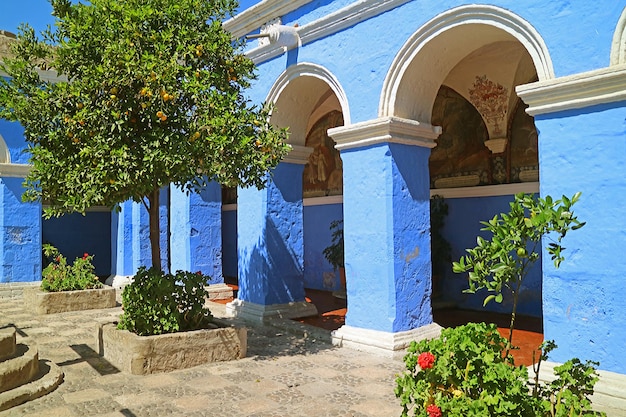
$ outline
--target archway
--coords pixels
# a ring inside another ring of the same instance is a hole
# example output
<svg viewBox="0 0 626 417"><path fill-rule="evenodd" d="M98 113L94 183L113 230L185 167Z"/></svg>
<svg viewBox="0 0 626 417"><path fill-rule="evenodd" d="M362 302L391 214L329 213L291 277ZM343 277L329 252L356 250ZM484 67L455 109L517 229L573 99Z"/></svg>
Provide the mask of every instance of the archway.
<svg viewBox="0 0 626 417"><path fill-rule="evenodd" d="M303 272L304 288L328 291L339 289L338 275L323 256L323 250L330 242L330 222L342 219L341 172L341 159L326 131L349 120L349 112L345 94L334 76L323 67L308 63L302 63L290 67L280 75L270 90L266 101L273 106L271 121L276 126L289 129L288 143L292 146L292 150L275 171L272 177L272 187L278 189L277 200L267 201L267 229L276 231L269 238L268 247L284 239L295 269ZM242 199L240 197L236 215L240 218ZM241 254L242 246L236 250ZM240 289L242 284L240 271Z"/></svg>
<svg viewBox="0 0 626 417"><path fill-rule="evenodd" d="M327 134L327 129L348 124L350 119L349 108L345 93L334 76L323 67L308 63L303 63L288 68L278 79L268 96L268 102L273 102L275 106L272 115L272 124L283 127L288 126L290 134L289 141L296 151L307 156L302 177L303 199L304 246L304 270L305 288L324 291L340 290L342 285L339 271L334 268L323 255L323 250L330 244L331 238L330 224L334 221L341 221L343 217L342 204L342 166L340 154L334 147L335 143Z"/></svg>
<svg viewBox="0 0 626 417"><path fill-rule="evenodd" d="M515 93L515 86L555 77L545 43L529 23L508 11L497 7L484 5L469 5L452 9L436 17L415 32L398 53L385 80L379 107L380 117L398 117L441 126L444 130L430 156L431 194L442 195L450 207L443 234L452 244L451 259L457 259L465 253L465 248L475 246L476 235L480 234L480 221L489 219L498 213L508 211L508 203L516 192L538 192L537 136L532 121L524 112L525 107ZM450 301L464 308L481 309L484 296L470 297L461 292L467 285L464 277L454 275L450 267L444 280L444 294L455 294ZM517 312L541 317L541 273L539 262L523 295L525 306ZM502 304L489 306L495 311L509 311L509 299Z"/></svg>

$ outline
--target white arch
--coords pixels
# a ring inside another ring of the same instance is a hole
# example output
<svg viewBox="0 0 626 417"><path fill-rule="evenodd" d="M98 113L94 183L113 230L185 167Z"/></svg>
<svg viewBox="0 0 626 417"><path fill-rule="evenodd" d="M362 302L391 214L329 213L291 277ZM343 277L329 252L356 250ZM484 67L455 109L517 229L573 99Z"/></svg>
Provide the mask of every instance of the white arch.
<svg viewBox="0 0 626 417"><path fill-rule="evenodd" d="M327 89L322 87L322 83L332 90L339 102L344 120L344 125L350 125L350 111L347 97L337 78L328 70L322 66L311 63L301 63L289 67L280 75L270 90L267 97L266 102L276 105L272 115L272 122L279 126L289 126L290 132L290 143L304 146L308 119L311 110Z"/></svg>
<svg viewBox="0 0 626 417"><path fill-rule="evenodd" d="M394 59L384 82L379 105L379 117L393 116L409 118L429 123L432 102L423 102L434 98L438 89L449 70L466 54L472 51L454 47L459 40L459 33L463 34L462 39L475 47L481 46L487 41L502 40L518 40L528 52L532 59L540 81L554 78L554 71L547 47L537 31L525 20L507 10L498 7L486 5L465 5L447 11L432 19L416 31L403 46ZM411 70L411 75L419 75L418 80L408 85L404 84L408 69L418 60L420 60L419 68ZM411 86L419 94L410 100L422 102L416 103L398 102L400 91L404 97L411 93ZM441 48L432 46L436 43L446 48L445 52L441 52ZM439 42L431 42L437 38ZM486 40L484 35L491 38Z"/></svg>
<svg viewBox="0 0 626 417"><path fill-rule="evenodd" d="M7 164L11 163L10 153L6 143L4 139L0 133L0 163L3 163Z"/></svg>
<svg viewBox="0 0 626 417"><path fill-rule="evenodd" d="M610 65L616 65L626 63L626 7L622 13L619 20L614 33L611 50L610 61Z"/></svg>

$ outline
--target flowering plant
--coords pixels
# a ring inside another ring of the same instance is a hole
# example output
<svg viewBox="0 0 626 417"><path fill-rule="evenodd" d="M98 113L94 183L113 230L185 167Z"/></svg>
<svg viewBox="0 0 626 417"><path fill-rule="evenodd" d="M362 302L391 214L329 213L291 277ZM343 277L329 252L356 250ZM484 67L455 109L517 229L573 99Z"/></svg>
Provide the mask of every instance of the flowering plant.
<svg viewBox="0 0 626 417"><path fill-rule="evenodd" d="M551 383L540 384L537 377L530 383L527 368L513 365L513 358L507 351L508 341L499 334L495 324L470 323L464 326L444 329L438 339L412 342L404 359L407 370L396 378L395 395L400 398L404 417L411 415L422 417L509 416L531 417L580 416L600 416L605 414L592 412L589 398L593 393L593 388L599 377L594 368L598 363L573 359L554 369L556 377ZM542 353L538 364L547 359L547 354L557 346L552 341L542 344ZM538 366L533 369L538 373Z"/></svg>
<svg viewBox="0 0 626 417"><path fill-rule="evenodd" d="M79 290L96 288L100 288L103 286L94 273L95 268L92 263L93 256L85 252L82 257L76 258L72 265L68 265L66 257L61 254L57 248L49 244L43 244L43 254L50 259L50 263L42 270L42 282L41 286L42 290L51 292Z"/></svg>
<svg viewBox="0 0 626 417"><path fill-rule="evenodd" d="M403 411L402 416L408 416L412 407L414 416L427 417L458 416L494 416L499 415L534 416L533 409L539 404L533 397L528 395L528 376L526 368L512 366L512 356L503 354L508 342L498 334L496 325L470 323L462 327L443 329L440 338L428 341L412 342L404 359L407 370L397 378L395 393L401 400Z"/></svg>

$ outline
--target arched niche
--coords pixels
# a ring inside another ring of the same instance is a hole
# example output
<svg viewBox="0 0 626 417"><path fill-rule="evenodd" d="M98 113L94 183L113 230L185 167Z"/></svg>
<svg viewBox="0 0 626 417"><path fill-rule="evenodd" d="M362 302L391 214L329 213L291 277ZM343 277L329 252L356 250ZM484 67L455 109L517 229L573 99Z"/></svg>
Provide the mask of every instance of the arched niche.
<svg viewBox="0 0 626 417"><path fill-rule="evenodd" d="M507 10L497 7L485 5L468 5L455 8L437 16L416 31L404 45L396 56L384 82L379 107L379 115L383 117L394 116L418 121L430 124L433 104L440 87L448 75L458 63L474 51L501 42L519 42L527 52L535 68L538 80L554 79L554 73L546 45L536 31L529 23Z"/></svg>

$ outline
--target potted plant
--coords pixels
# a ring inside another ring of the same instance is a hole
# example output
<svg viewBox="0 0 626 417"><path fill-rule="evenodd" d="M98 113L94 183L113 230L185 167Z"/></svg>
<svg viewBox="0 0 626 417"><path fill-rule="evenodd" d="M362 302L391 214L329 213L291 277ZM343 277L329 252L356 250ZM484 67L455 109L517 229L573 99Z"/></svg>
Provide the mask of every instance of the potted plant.
<svg viewBox="0 0 626 417"><path fill-rule="evenodd" d="M338 220L330 222L331 238L331 244L323 250L323 254L327 260L333 267L335 271L339 271L340 276L341 290L333 292L333 295L338 298L346 298L346 282L344 254L344 234L342 225L344 221Z"/></svg>
<svg viewBox="0 0 626 417"><path fill-rule="evenodd" d="M77 257L72 264L68 264L66 257L62 255L57 248L49 244L43 244L43 253L47 260L47 264L42 273L42 282L40 287L25 288L24 301L39 314L46 314L91 309L116 307L115 288L105 287L94 273L93 256L86 253L81 257Z"/></svg>
<svg viewBox="0 0 626 417"><path fill-rule="evenodd" d="M122 294L123 313L117 323L103 323L98 326L98 351L106 359L123 371L139 375L163 372L186 368L209 362L239 359L245 357L247 346L247 332L245 328L236 328L216 320L205 305L208 294L205 285L210 278L199 272L178 271L174 274L164 273L158 269L141 267L130 284L125 287Z"/></svg>
<svg viewBox="0 0 626 417"><path fill-rule="evenodd" d="M447 269L451 270L451 247L448 241L443 237L442 232L445 222L445 218L448 214L448 206L442 196L438 195L432 195L430 202L430 221L431 243L432 286L432 299L440 298L442 292L441 283Z"/></svg>

